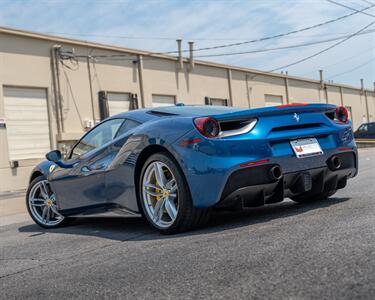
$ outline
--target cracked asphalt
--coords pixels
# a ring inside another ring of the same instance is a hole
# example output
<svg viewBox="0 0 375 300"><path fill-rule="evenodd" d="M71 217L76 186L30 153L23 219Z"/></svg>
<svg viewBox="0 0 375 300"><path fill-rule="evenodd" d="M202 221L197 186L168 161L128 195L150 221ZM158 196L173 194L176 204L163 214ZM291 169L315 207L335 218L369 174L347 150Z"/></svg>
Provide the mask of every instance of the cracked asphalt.
<svg viewBox="0 0 375 300"><path fill-rule="evenodd" d="M230 298L243 299L256 298L279 299L375 299L375 149L360 149L360 174L349 182L348 186L328 200L301 205L288 200L278 204L249 210L245 212L216 212L206 228L181 235L163 236L150 229L143 219L104 218L91 218L79 219L72 226L54 230L43 230L29 220L0 227L0 299L29 298L33 299L52 298L64 299L81 298L121 299L134 298L150 299L169 298L190 299L205 298L226 299Z"/></svg>

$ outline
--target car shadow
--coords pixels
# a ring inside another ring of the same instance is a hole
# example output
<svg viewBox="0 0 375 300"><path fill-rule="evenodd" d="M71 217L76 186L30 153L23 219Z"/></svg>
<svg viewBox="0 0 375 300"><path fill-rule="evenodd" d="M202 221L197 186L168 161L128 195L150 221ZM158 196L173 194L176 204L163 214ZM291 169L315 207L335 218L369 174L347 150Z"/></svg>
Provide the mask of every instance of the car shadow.
<svg viewBox="0 0 375 300"><path fill-rule="evenodd" d="M133 241L180 238L197 235L201 235L214 233L257 224L270 222L277 219L281 219L309 212L314 210L339 204L347 201L351 199L346 197L343 198L335 197L328 200L318 201L304 204L300 204L290 201L284 201L280 203L254 208L247 209L242 211L214 211L209 222L204 228L190 231L185 233L174 235L165 236L152 229L143 218L125 218L91 217L79 218L73 222L70 226L54 229L44 229L34 224L23 226L19 228L19 232L29 233L33 236L42 235L46 233L91 236L118 241Z"/></svg>

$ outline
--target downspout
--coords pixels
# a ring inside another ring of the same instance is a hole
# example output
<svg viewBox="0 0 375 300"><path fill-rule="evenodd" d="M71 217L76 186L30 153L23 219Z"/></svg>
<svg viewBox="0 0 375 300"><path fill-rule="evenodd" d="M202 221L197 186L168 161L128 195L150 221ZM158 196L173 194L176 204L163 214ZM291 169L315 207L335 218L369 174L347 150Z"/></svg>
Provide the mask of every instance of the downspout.
<svg viewBox="0 0 375 300"><path fill-rule="evenodd" d="M55 106L54 104L55 115L56 117L57 133L60 134L61 132L61 128L59 115L59 111L58 98L59 98L57 90L56 76L55 63L55 54L54 47L52 47L51 50L51 62L52 80L53 90Z"/></svg>
<svg viewBox="0 0 375 300"><path fill-rule="evenodd" d="M232 84L232 74L231 69L228 68L227 70L228 86L229 96L230 106L233 106L233 101Z"/></svg>
<svg viewBox="0 0 375 300"><path fill-rule="evenodd" d="M140 90L141 102L142 108L145 108L145 95L144 91L143 76L143 57L140 55L137 56L138 64L138 68L139 86Z"/></svg>
<svg viewBox="0 0 375 300"><path fill-rule="evenodd" d="M92 116L94 124L95 124L95 116L94 103L94 99L92 83L92 79L91 70L90 61L91 57L89 56L87 56L87 66L88 72L89 86L90 92L91 104Z"/></svg>
<svg viewBox="0 0 375 300"><path fill-rule="evenodd" d="M327 105L329 103L328 94L328 85L324 82L323 75L323 70L319 70L320 80L320 88L324 90L325 97Z"/></svg>
<svg viewBox="0 0 375 300"><path fill-rule="evenodd" d="M64 132L63 111L61 91L60 78L59 61L58 56L59 58L59 52L61 48L62 47L58 45L54 45L51 49L51 65L53 73L52 79L53 79L54 94L55 102L55 108L57 128L57 131L59 135Z"/></svg>
<svg viewBox="0 0 375 300"><path fill-rule="evenodd" d="M249 85L249 77L248 79L249 75L247 73L245 76L246 85L247 97L247 99L249 107L250 109L251 107L251 99L250 95L251 93L251 89Z"/></svg>
<svg viewBox="0 0 375 300"><path fill-rule="evenodd" d="M286 71L286 74L284 78L285 84L286 101L286 104L289 104L290 100L289 93L289 85L288 74Z"/></svg>
<svg viewBox="0 0 375 300"><path fill-rule="evenodd" d="M189 64L190 62L189 66L189 68L191 72L194 68L194 63L193 50L194 52L193 48L194 42L192 41L190 41L188 42L189 46Z"/></svg>
<svg viewBox="0 0 375 300"><path fill-rule="evenodd" d="M183 69L183 65L182 48L182 39L177 39L176 42L177 42L178 54L178 65L179 70L182 70Z"/></svg>
<svg viewBox="0 0 375 300"><path fill-rule="evenodd" d="M344 106L343 91L343 89L340 85L340 98L341 106Z"/></svg>
<svg viewBox="0 0 375 300"><path fill-rule="evenodd" d="M369 113L368 101L367 92L365 88L364 87L364 79L359 80L361 81L361 93L364 95L365 99L366 115L367 122L370 122Z"/></svg>

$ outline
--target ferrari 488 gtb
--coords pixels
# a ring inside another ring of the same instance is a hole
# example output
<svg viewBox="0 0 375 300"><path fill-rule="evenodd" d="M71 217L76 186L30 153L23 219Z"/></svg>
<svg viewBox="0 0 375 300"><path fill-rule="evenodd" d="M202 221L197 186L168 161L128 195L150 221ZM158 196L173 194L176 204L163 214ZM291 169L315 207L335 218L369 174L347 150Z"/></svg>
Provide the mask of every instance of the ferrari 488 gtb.
<svg viewBox="0 0 375 300"><path fill-rule="evenodd" d="M244 208L279 202L288 197L297 202L303 202L327 198L346 186L348 178L354 177L358 170L356 146L346 108L325 104L291 104L281 106L253 109L244 109L208 106L175 106L131 111L108 118L93 128L78 141L63 161L60 151L52 151L46 155L48 160L41 163L33 170L27 194L27 207L33 220L42 227L51 228L67 224L74 216L104 213L122 213L126 215L143 215L153 227L164 233L174 233L188 230L204 224L213 208Z"/></svg>

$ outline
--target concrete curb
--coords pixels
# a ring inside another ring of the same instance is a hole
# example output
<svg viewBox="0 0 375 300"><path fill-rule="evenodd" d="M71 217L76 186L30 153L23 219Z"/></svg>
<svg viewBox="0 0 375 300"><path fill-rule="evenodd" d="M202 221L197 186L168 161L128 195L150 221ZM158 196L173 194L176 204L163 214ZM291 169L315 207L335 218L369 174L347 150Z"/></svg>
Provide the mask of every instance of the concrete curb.
<svg viewBox="0 0 375 300"><path fill-rule="evenodd" d="M375 140L365 139L359 139L361 140L356 140L357 147L360 148L364 148L375 147Z"/></svg>

